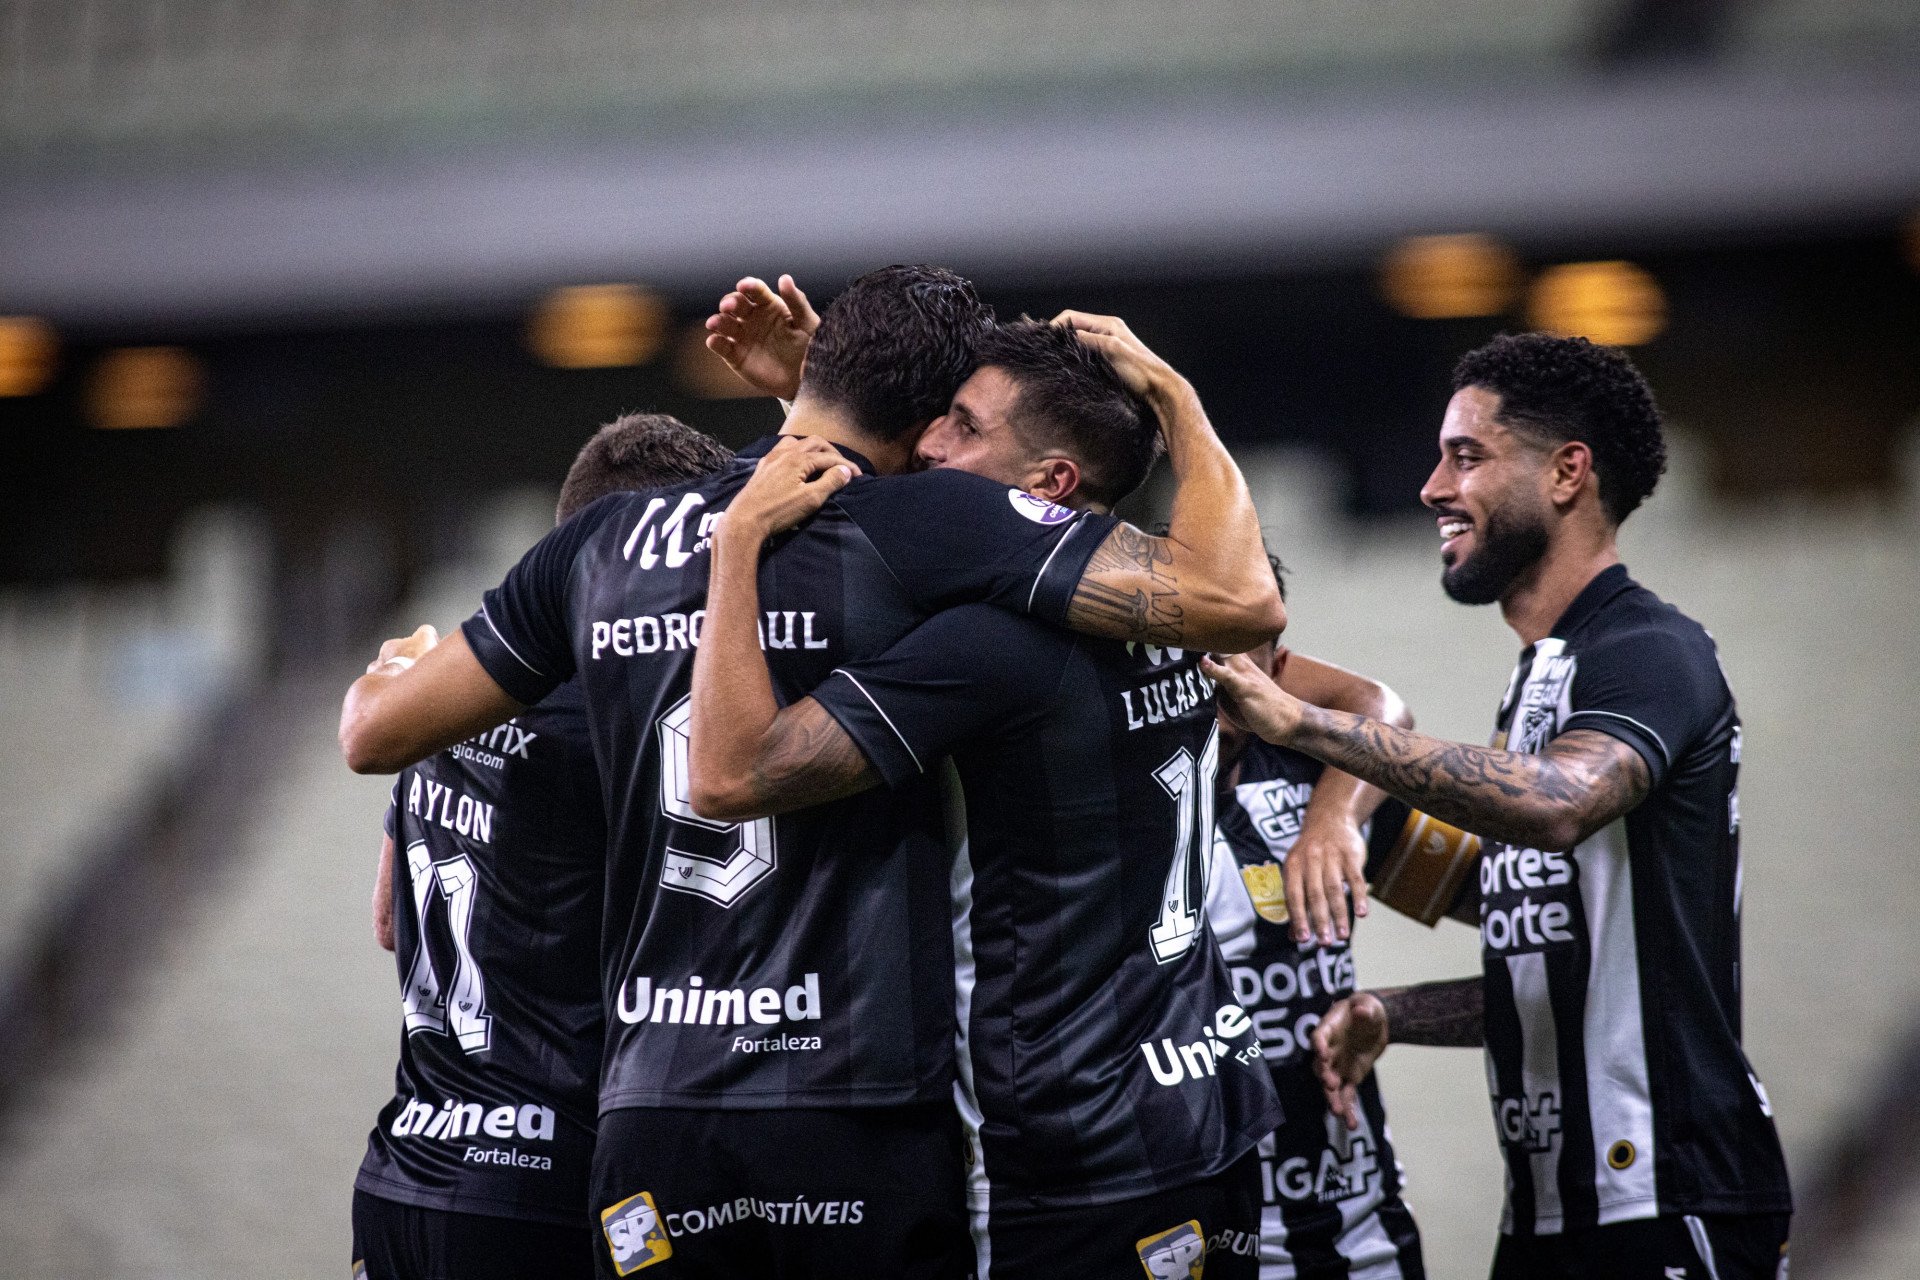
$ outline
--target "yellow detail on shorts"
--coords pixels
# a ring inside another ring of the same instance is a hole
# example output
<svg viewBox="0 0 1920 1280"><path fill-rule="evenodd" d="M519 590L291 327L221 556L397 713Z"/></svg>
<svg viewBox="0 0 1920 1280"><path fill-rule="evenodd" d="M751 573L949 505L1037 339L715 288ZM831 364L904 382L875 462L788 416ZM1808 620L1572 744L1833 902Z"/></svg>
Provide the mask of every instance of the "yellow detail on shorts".
<svg viewBox="0 0 1920 1280"><path fill-rule="evenodd" d="M1630 1141L1622 1139L1612 1144L1607 1151L1607 1162L1613 1170L1625 1170L1633 1164L1637 1156L1636 1148Z"/></svg>
<svg viewBox="0 0 1920 1280"><path fill-rule="evenodd" d="M1285 923L1289 918L1289 909L1286 901L1284 876L1281 866L1274 861L1241 868L1241 875L1255 910L1262 919L1274 924Z"/></svg>
<svg viewBox="0 0 1920 1280"><path fill-rule="evenodd" d="M1206 1241L1204 1230L1198 1220L1190 1220L1136 1242L1137 1251L1147 1275L1154 1280L1202 1280L1205 1261Z"/></svg>
<svg viewBox="0 0 1920 1280"><path fill-rule="evenodd" d="M650 1194L643 1191L602 1211L601 1218L616 1274L624 1276L670 1258L673 1251L661 1216Z"/></svg>

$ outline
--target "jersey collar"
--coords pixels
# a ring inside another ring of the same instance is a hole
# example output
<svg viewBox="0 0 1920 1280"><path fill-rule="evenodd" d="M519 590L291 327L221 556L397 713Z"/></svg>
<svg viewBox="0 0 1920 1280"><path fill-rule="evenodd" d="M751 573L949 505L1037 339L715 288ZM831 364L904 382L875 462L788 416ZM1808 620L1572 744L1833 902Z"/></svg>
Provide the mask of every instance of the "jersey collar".
<svg viewBox="0 0 1920 1280"><path fill-rule="evenodd" d="M736 459L755 459L765 456L784 436L779 433L763 437L737 450L734 455ZM842 444L834 443L834 447L846 458L859 466L862 474L869 476L877 474L870 460L858 452Z"/></svg>
<svg viewBox="0 0 1920 1280"><path fill-rule="evenodd" d="M1554 637L1567 638L1612 599L1636 585L1628 575L1625 565L1617 563L1603 570L1590 581L1567 607L1549 634Z"/></svg>

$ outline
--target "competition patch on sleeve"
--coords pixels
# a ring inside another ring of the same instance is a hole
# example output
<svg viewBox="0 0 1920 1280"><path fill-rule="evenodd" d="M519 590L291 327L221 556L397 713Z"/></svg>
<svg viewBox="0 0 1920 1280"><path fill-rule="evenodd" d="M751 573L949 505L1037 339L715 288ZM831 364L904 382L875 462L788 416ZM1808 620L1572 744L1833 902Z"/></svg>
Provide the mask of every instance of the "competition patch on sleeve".
<svg viewBox="0 0 1920 1280"><path fill-rule="evenodd" d="M601 1217L616 1275L625 1276L672 1257L672 1247L660 1215L649 1192L641 1192L604 1210Z"/></svg>
<svg viewBox="0 0 1920 1280"><path fill-rule="evenodd" d="M1147 1275L1155 1280L1202 1280L1207 1242L1198 1220L1189 1220L1170 1229L1137 1241L1136 1248Z"/></svg>
<svg viewBox="0 0 1920 1280"><path fill-rule="evenodd" d="M1256 913L1269 923L1282 924L1290 918L1285 895L1285 886L1282 868L1276 861L1242 867L1240 873Z"/></svg>
<svg viewBox="0 0 1920 1280"><path fill-rule="evenodd" d="M1073 518L1075 511L1052 503L1019 490L1010 489L1008 496L1013 509L1025 518L1043 526L1056 525Z"/></svg>

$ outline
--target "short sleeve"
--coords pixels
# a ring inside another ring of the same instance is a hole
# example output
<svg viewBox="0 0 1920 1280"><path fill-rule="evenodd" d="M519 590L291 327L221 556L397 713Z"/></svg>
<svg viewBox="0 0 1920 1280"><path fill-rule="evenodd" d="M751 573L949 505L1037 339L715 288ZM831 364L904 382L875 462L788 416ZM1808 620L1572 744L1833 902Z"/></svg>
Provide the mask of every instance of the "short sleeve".
<svg viewBox="0 0 1920 1280"><path fill-rule="evenodd" d="M593 532L615 513L626 495L610 495L590 504L553 530L523 556L498 587L486 592L480 609L462 625L463 634L481 666L509 697L531 707L575 674L575 662L570 643L567 613L568 581L575 558Z"/></svg>
<svg viewBox="0 0 1920 1280"><path fill-rule="evenodd" d="M1577 653L1569 712L1559 732L1591 728L1630 744L1646 761L1655 787L1700 738L1711 731L1730 697L1706 637L1692 638L1663 627L1642 627L1613 636Z"/></svg>
<svg viewBox="0 0 1920 1280"><path fill-rule="evenodd" d="M1252 901L1228 842L1216 829L1211 844L1208 885L1205 903L1209 925L1220 947L1223 958L1231 962L1249 957L1255 946L1255 912Z"/></svg>
<svg viewBox="0 0 1920 1280"><path fill-rule="evenodd" d="M400 779L406 777L405 770L396 779L390 793L389 802L384 815L383 828L385 835L390 839L398 840L397 824L397 810L400 800Z"/></svg>
<svg viewBox="0 0 1920 1280"><path fill-rule="evenodd" d="M877 657L838 668L811 694L842 726L888 785L898 786L914 778L967 739L1051 700L1076 642L1037 623L993 607L976 605L941 612Z"/></svg>
<svg viewBox="0 0 1920 1280"><path fill-rule="evenodd" d="M867 538L923 611L931 612L975 601L995 604L1057 624L1064 620L1067 606L1093 552L1119 522L1111 516L1060 507L976 475L952 469L938 469L900 477L855 479L834 498Z"/></svg>

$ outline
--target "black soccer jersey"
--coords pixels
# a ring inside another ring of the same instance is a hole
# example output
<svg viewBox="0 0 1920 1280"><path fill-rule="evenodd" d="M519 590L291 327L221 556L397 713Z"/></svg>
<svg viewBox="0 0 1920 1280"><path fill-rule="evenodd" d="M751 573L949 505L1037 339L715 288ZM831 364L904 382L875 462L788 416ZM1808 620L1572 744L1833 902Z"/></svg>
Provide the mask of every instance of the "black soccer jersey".
<svg viewBox="0 0 1920 1280"><path fill-rule="evenodd" d="M606 841L596 773L579 689L569 683L508 723L401 771L387 820L396 851L393 883L396 956L402 988L403 1032L395 1095L381 1113L355 1184L369 1194L427 1208L582 1225L595 1127L595 1098L603 1035L599 981L599 941Z"/></svg>
<svg viewBox="0 0 1920 1280"><path fill-rule="evenodd" d="M1524 651L1500 709L1495 743L1530 754L1570 730L1598 730L1631 745L1646 761L1653 789L1632 812L1569 851L1537 850L1488 841L1479 868L1489 1084L1494 1114L1510 1173L1504 1231L1544 1235L1659 1214L1777 1213L1790 1210L1787 1177L1766 1094L1740 1045L1739 932L1741 881L1737 779L1742 729L1712 641L1701 627L1635 583L1617 565L1595 576L1546 638Z"/></svg>
<svg viewBox="0 0 1920 1280"><path fill-rule="evenodd" d="M1208 902L1208 916L1229 962L1236 998L1251 1013L1286 1119L1261 1149L1263 1278L1277 1280L1303 1273L1397 1280L1420 1275L1417 1243L1410 1216L1399 1200L1403 1175L1393 1151L1376 1079L1370 1074L1359 1087L1361 1127L1353 1132L1329 1109L1313 1067L1312 1033L1332 1004L1355 991L1354 959L1348 945L1296 944L1289 929L1283 877L1286 859L1301 831L1305 810L1325 766L1303 754L1250 737L1219 800Z"/></svg>
<svg viewBox="0 0 1920 1280"><path fill-rule="evenodd" d="M1099 1204L1169 1189L1221 1172L1271 1130L1280 1117L1250 1020L1239 1006L1203 912L1218 744L1212 686L1198 669L1198 653L1070 636L1000 610L980 606L943 612L879 658L842 667L813 695L839 720L890 786L914 788L950 751L965 805L954 883L962 1114L973 1133L970 1175L975 1211Z"/></svg>
<svg viewBox="0 0 1920 1280"><path fill-rule="evenodd" d="M734 466L691 486L609 497L585 509L532 549L463 629L477 659L509 695L528 702L578 672L607 792L610 845L604 963L608 1040L600 1105L749 1108L886 1105L948 1098L953 1072L952 952L938 797L931 784L871 793L773 819L724 824L699 818L688 803L688 695L708 580L710 530L773 440L742 450ZM884 479L856 477L807 525L768 551L760 569L762 637L777 694L787 701L807 692L837 665L882 651L928 613L960 600L989 598L1059 619L1087 560L1114 521L1049 506L971 474L937 471Z"/></svg>

